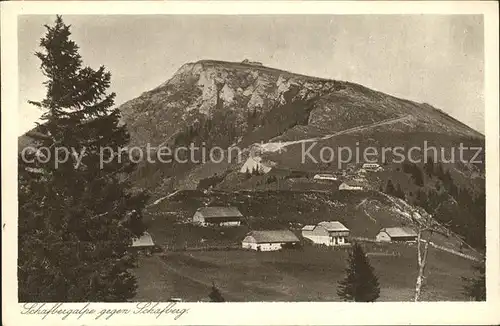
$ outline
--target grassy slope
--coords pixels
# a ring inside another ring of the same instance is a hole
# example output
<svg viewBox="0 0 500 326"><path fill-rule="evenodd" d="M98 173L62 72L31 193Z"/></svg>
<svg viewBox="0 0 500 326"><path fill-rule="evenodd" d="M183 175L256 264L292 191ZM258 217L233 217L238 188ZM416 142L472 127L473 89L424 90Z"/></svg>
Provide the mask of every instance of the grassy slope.
<svg viewBox="0 0 500 326"><path fill-rule="evenodd" d="M390 199L376 192L338 192L334 193L270 191L225 193L221 192L204 193L199 191L183 191L148 209L146 216L149 231L153 236L156 243L171 250L153 257L142 257L137 273L139 280L139 292L135 300L166 300L171 297L180 297L190 301L205 300L213 280L221 289L228 300L237 301L305 301L310 300L337 301L336 284L343 277L346 253L342 250L326 250L304 243L303 250L266 253L259 253L224 249L228 247L238 247L247 232L251 229L289 228L299 235L302 224L314 223L324 220L340 220L351 229L353 237L373 238L381 227L403 225L411 223L394 209ZM395 244L381 245L366 243L367 251L373 253L370 257L381 283L381 301L411 300L416 274L416 250L414 246ZM471 261L431 248L429 260L428 281L424 294L424 300L463 300L461 276L468 276L471 272ZM238 207L247 218L247 225L235 228L203 228L186 223L197 208L206 205L232 205ZM446 239L435 237L432 241L457 250L458 244L455 239ZM185 247L205 248L210 246L218 246L220 251L183 251ZM180 250L172 253L171 248Z"/></svg>
<svg viewBox="0 0 500 326"><path fill-rule="evenodd" d="M225 246L238 246L250 228L290 228L300 235L300 225L325 220L340 220L348 226L355 237L373 237L380 227L400 225L407 221L389 208L390 203L386 197L375 192L348 192L326 193L296 192L238 192L230 193L214 192L206 194L198 191L183 191L150 208L146 217L150 232L157 243L170 249L179 248L180 252L168 252L152 257L142 257L139 268L135 270L139 280L139 291L135 300L167 300L171 297L180 297L188 301L206 300L212 283L216 283L228 301L339 301L336 292L337 282L344 277L344 271L346 254L343 250L328 250L306 244L303 249L279 252L260 253L236 250L204 251L182 251L182 247ZM365 243L366 250L379 278L381 286L381 301L411 301L416 275L416 250L413 245L387 244L381 245ZM461 276L470 276L472 261L430 248L428 276L423 296L423 300L463 300ZM248 219L249 226L215 229L198 227L180 222L188 220L197 208L206 204L237 206ZM434 241L443 244L443 239L434 239ZM448 243L449 248L455 243ZM398 257L391 256L398 252Z"/></svg>
<svg viewBox="0 0 500 326"><path fill-rule="evenodd" d="M342 191L330 192L288 191L260 191L222 192L216 191L208 193L197 191L183 191L149 208L145 216L145 220L151 233L160 244L177 247L190 246L199 246L201 238L205 239L203 244L226 245L238 245L248 229L271 229L290 228L299 234L302 226L306 224L315 224L321 221L330 220L336 220L345 224L351 231L352 237L373 238L381 228L407 225L412 226L412 222L405 207L397 208L399 202L376 191ZM187 224L197 209L206 205L219 206L236 206L245 217L245 225L240 228L221 230L225 233L221 235L219 230L208 229ZM436 243L456 250L460 247L458 241L453 238L446 239L437 235L432 239Z"/></svg>
<svg viewBox="0 0 500 326"><path fill-rule="evenodd" d="M307 246L302 249L279 252L260 253L247 251L222 251L170 253L164 256L142 257L141 267L135 271L139 279L139 292L135 300L144 301L162 301L172 297L180 297L187 301L206 301L212 282L216 283L227 301L341 301L336 294L337 282L344 277L346 254L345 250L330 250ZM371 245L365 245L365 250L369 253L371 262L379 279L381 287L381 295L379 301L412 301L417 268L415 247L404 245L390 244L375 248ZM461 276L470 276L470 262L465 259L431 249L428 262L427 281L423 291L423 300L430 301L444 300L449 301L463 301ZM401 252L399 257L381 254L381 253Z"/></svg>

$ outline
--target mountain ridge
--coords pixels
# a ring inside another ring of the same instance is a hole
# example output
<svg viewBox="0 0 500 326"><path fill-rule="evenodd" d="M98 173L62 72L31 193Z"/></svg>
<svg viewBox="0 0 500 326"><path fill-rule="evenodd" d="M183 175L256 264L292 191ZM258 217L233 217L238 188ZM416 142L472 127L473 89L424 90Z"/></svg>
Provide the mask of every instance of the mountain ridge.
<svg viewBox="0 0 500 326"><path fill-rule="evenodd" d="M202 60L184 64L171 78L158 86L136 98L126 102L120 106L124 122L132 126L130 133L134 134L136 125L140 125L144 129L152 128L146 124L156 123L156 128L141 136L140 132L132 135L132 139L137 140L137 145L151 141L156 145L205 119L228 119L240 128L225 141L231 143L236 139L254 130L262 121L249 122L248 114L257 111L257 120L263 120L270 116L277 121L277 116L295 115L295 118L285 122L281 129L287 130L297 124L338 132L362 124L366 124L410 114L417 118L418 124L411 128L400 126L401 131L422 129L437 133L455 133L476 138L485 138L482 134L457 119L430 105L403 99L350 82L308 76L257 64L253 64L212 60ZM310 104L310 111L304 112L306 102Z"/></svg>
<svg viewBox="0 0 500 326"><path fill-rule="evenodd" d="M398 101L402 101L411 105L424 106L441 113L444 117L462 125L464 127L470 129L476 133L476 136L484 138L484 134L444 111L428 103L405 99L405 98L386 93L382 91L370 88L358 83L330 78L320 77L297 73L292 72L288 70L266 66L259 63L259 65L233 61L226 61L210 59L204 59L185 63L173 74L171 78L162 83L158 86L148 91L143 92L138 98L148 94L168 85L175 79L175 77L190 70L192 73L197 66L198 69L215 68L228 68L240 70L249 70L258 71L281 75L293 78L302 78L309 81L328 82L332 83L335 82L342 83L351 87L367 91L382 96L386 96ZM123 106L135 99L133 99L120 104Z"/></svg>

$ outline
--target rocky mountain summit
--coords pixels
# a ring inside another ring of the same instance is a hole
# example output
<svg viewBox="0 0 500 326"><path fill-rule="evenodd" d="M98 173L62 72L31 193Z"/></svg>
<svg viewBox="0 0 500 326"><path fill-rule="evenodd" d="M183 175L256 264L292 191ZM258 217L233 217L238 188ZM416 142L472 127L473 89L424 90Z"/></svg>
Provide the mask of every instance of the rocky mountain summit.
<svg viewBox="0 0 500 326"><path fill-rule="evenodd" d="M245 140L254 132L266 134L260 140L269 140L285 133L295 138L300 137L297 133L306 135L313 134L326 135L357 127L386 122L376 128L394 132L421 131L477 138L485 138L481 134L432 106L396 98L353 83L312 77L292 73L247 62L240 63L205 60L183 65L168 81L132 100L125 103L121 106L124 121L129 127L133 143L140 146L148 142L157 145L168 141L181 134L187 129L209 120L222 132L227 132L225 142L232 143ZM236 130L229 130L231 126L237 126ZM269 127L275 127L273 132Z"/></svg>

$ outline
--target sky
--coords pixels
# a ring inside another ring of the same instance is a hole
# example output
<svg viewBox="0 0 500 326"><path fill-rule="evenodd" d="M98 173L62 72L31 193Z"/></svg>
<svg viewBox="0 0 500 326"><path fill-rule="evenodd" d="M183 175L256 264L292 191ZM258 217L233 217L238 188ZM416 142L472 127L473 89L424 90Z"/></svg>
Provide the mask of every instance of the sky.
<svg viewBox="0 0 500 326"><path fill-rule="evenodd" d="M64 22L71 25L72 39L78 44L85 65L94 68L104 65L112 74L110 91L117 92L116 105L134 98L168 80L184 63L207 59L230 61L241 61L246 58L261 62L267 66L307 75L354 82L398 97L431 104L479 131L484 132L484 46L483 17L478 15L221 15L80 15L63 17ZM31 15L18 17L19 112L18 133L22 134L33 127L42 112L28 104L28 100L41 100L45 94L39 60L33 53L39 50L39 41L45 32L44 24L52 24L56 16Z"/></svg>

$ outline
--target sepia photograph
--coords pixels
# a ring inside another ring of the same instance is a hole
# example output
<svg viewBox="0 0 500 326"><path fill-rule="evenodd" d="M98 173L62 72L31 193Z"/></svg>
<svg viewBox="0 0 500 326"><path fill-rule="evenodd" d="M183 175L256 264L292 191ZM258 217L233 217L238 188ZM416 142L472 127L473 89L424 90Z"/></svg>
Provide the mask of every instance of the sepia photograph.
<svg viewBox="0 0 500 326"><path fill-rule="evenodd" d="M480 13L458 14L358 14L354 13L248 14L91 13L59 12L55 8L49 12L11 15L16 27L16 95L12 101L15 120L9 122L14 166L1 167L16 182L1 190L16 188L17 201L11 202L15 226L16 294L20 314L63 319L74 314L94 316L101 323L116 315L151 315L157 324L169 313L176 323L189 315L189 303L240 303L364 303L484 303L483 310L498 298L498 288L487 288L487 276L498 287L498 250L498 218L498 189L490 193L489 182L498 183L498 127L488 127L487 96L498 97L498 90L487 93L487 66L498 74L498 67L488 66L486 16ZM123 311L90 309L98 303L134 303ZM85 304L72 311L64 303ZM2 103L2 130L6 106ZM2 62L2 86L6 73Z"/></svg>

